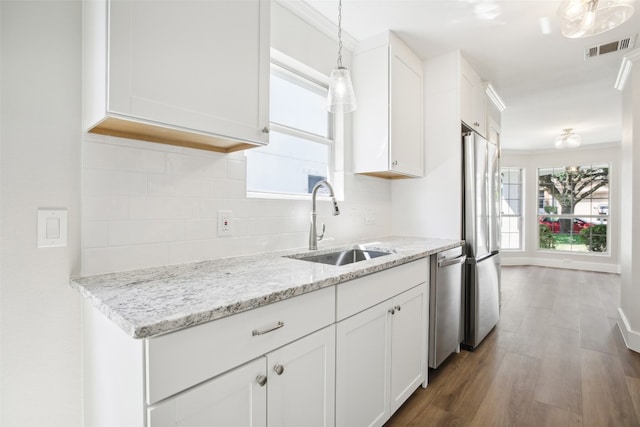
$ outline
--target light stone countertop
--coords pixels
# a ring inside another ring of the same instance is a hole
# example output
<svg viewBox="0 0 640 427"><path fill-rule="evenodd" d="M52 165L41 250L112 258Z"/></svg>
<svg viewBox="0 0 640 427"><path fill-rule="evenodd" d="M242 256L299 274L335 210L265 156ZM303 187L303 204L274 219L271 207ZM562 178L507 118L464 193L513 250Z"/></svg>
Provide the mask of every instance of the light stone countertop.
<svg viewBox="0 0 640 427"><path fill-rule="evenodd" d="M221 318L360 277L422 258L438 252L460 246L464 243L458 240L399 237L391 237L372 241L361 241L324 248L314 251L302 249L274 252L248 256L215 259L198 262L92 276L71 278L70 284L96 308L133 338L147 338ZM338 249L351 248L359 245L372 249L377 249L394 252L389 255L342 266L335 266L289 258L287 256L330 253Z"/></svg>

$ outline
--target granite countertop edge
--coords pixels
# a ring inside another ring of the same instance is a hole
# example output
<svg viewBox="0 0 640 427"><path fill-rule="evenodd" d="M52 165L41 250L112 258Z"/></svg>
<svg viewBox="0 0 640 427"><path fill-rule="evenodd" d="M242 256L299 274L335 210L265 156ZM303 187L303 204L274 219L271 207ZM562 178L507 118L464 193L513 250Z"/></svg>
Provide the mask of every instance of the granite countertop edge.
<svg viewBox="0 0 640 427"><path fill-rule="evenodd" d="M381 239L351 242L310 251L303 249L281 251L149 268L123 272L71 278L70 283L91 305L114 323L133 339L149 338L215 320L338 284L427 257L435 253L463 245L462 240L403 237L388 237ZM298 260L291 258L312 254L321 254L356 246L393 252L389 255L340 267Z"/></svg>

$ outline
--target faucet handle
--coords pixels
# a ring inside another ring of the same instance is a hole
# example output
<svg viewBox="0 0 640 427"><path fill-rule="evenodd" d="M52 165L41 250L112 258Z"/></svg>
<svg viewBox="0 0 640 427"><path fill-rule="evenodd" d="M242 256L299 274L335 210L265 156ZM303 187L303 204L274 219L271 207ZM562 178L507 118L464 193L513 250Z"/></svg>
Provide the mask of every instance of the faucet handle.
<svg viewBox="0 0 640 427"><path fill-rule="evenodd" d="M317 240L319 241L323 239L324 235L325 229L326 228L324 222L322 225L322 232L317 236Z"/></svg>

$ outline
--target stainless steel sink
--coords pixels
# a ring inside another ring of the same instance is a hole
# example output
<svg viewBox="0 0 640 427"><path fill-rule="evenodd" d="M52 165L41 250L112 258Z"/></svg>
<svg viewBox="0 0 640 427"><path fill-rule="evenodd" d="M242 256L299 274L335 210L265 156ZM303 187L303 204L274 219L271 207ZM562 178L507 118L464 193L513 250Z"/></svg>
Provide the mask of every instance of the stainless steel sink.
<svg viewBox="0 0 640 427"><path fill-rule="evenodd" d="M358 248L351 248L328 253L296 256L291 256L290 258L313 262L339 266L350 264L392 254L392 252L388 252L375 250L369 250Z"/></svg>

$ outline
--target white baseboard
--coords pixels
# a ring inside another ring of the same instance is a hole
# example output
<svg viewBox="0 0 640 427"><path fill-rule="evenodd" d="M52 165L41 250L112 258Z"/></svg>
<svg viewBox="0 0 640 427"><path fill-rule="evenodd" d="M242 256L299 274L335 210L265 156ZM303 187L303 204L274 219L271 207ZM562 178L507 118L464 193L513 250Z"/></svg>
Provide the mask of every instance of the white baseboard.
<svg viewBox="0 0 640 427"><path fill-rule="evenodd" d="M622 309L623 308L618 308L618 319L617 323L627 347L629 349L640 353L640 332L632 330L630 325Z"/></svg>
<svg viewBox="0 0 640 427"><path fill-rule="evenodd" d="M525 265L546 267L579 270L621 274L621 269L619 264L609 264L593 262L564 259L535 258L529 257L507 257L503 256L500 263L504 266L516 266Z"/></svg>

